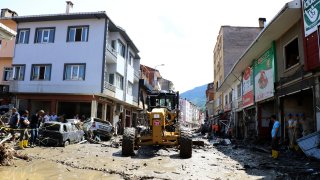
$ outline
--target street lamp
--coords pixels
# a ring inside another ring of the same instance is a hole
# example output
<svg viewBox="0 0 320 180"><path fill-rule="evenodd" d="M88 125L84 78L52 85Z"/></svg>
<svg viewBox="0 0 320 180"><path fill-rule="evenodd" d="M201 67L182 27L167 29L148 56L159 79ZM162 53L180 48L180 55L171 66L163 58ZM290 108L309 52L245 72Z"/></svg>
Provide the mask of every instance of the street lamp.
<svg viewBox="0 0 320 180"><path fill-rule="evenodd" d="M154 69L157 70L157 67L160 66L164 66L166 64L158 64L160 65L156 65Z"/></svg>

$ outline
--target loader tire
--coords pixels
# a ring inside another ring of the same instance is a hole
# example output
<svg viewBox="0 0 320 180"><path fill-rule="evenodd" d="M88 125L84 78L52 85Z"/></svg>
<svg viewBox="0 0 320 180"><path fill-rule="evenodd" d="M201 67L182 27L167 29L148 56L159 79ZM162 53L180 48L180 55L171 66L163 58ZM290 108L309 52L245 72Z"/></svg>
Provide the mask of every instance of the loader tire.
<svg viewBox="0 0 320 180"><path fill-rule="evenodd" d="M180 136L180 157L183 158L191 158L192 156L192 139L191 134L185 131L181 131Z"/></svg>
<svg viewBox="0 0 320 180"><path fill-rule="evenodd" d="M122 143L122 155L125 156L129 156L134 155L134 150L135 134L135 128L126 128L124 131Z"/></svg>

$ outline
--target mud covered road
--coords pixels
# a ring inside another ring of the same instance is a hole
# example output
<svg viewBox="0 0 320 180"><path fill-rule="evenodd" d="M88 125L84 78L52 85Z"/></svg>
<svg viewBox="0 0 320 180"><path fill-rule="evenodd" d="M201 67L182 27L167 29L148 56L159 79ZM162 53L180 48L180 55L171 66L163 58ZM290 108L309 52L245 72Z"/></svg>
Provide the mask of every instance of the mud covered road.
<svg viewBox="0 0 320 180"><path fill-rule="evenodd" d="M14 160L14 166L6 167L0 167L1 179L87 179L186 179L259 179L263 178L270 179L274 179L278 177L284 177L285 173L278 171L279 161L275 161L271 159L269 154L257 151L252 151L247 148L235 148L231 146L214 146L206 142L204 147L200 147L194 146L193 153L193 157L189 159L180 159L178 150L174 148L143 147L136 151L136 156L128 157L121 156L121 147L117 148L108 147L97 144L77 144L64 147L42 147L28 148L24 150L19 151L27 154L33 159L29 162L18 159Z"/></svg>

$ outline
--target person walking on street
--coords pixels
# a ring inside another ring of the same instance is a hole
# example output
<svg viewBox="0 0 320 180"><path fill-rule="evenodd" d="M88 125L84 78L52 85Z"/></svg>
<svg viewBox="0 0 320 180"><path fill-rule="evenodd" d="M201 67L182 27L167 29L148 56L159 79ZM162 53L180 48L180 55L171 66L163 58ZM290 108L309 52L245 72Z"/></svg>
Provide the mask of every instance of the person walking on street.
<svg viewBox="0 0 320 180"><path fill-rule="evenodd" d="M296 132L297 120L293 118L292 114L290 113L288 116L288 130L289 144L289 148L292 149L293 149L296 143Z"/></svg>
<svg viewBox="0 0 320 180"><path fill-rule="evenodd" d="M305 136L311 133L312 131L313 133L312 125L311 123L313 122L311 118L307 118L305 114L303 113L300 114L300 119L299 121L301 125L302 129L302 136Z"/></svg>
<svg viewBox="0 0 320 180"><path fill-rule="evenodd" d="M33 147L35 146L36 140L38 136L38 129L40 125L40 124L43 120L44 111L43 110L39 110L37 113L32 115L31 118L30 125L31 131L30 146Z"/></svg>
<svg viewBox="0 0 320 180"><path fill-rule="evenodd" d="M28 147L28 140L29 136L28 129L27 129L30 123L28 119L29 112L26 110L25 110L20 118L19 128L20 130L20 138L19 145L20 149L24 149L24 148Z"/></svg>
<svg viewBox="0 0 320 180"><path fill-rule="evenodd" d="M280 130L280 122L277 120L275 115L273 115L272 114L271 119L273 123L273 127L271 131L272 143L272 157L275 159L277 159L279 155L279 146Z"/></svg>
<svg viewBox="0 0 320 180"><path fill-rule="evenodd" d="M12 136L11 140L14 141L15 141L15 129L17 129L19 125L20 115L17 111L17 109L16 108L12 108L11 112L12 110L12 112L9 123L10 128L10 132Z"/></svg>

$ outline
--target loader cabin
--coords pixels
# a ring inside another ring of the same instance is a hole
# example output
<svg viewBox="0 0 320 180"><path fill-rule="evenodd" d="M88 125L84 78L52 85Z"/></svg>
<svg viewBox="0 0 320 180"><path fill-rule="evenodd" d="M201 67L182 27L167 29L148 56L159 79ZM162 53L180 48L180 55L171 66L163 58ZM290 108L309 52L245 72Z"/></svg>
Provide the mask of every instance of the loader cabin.
<svg viewBox="0 0 320 180"><path fill-rule="evenodd" d="M167 91L161 90L163 91L153 91L149 94L148 95L146 100L148 105L148 111L150 112L155 108L167 108L169 111L180 108L179 107L179 103L178 105L179 99L179 93L177 92L171 91Z"/></svg>

